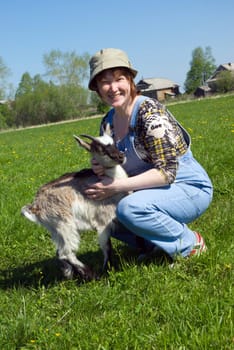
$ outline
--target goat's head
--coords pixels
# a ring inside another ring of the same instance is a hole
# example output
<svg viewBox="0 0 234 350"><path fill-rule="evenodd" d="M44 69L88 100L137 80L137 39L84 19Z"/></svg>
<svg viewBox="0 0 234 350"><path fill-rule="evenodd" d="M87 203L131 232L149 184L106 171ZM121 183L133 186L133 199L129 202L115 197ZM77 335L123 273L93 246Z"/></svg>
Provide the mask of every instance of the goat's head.
<svg viewBox="0 0 234 350"><path fill-rule="evenodd" d="M75 135L74 136L79 145L89 151L94 156L97 161L105 167L111 167L116 165L117 164L123 164L125 160L125 156L123 152L119 151L114 144L113 138L108 134L104 132L103 136L95 137L89 135L83 134L79 136L84 137L92 141L93 142L89 143L83 140L79 137Z"/></svg>

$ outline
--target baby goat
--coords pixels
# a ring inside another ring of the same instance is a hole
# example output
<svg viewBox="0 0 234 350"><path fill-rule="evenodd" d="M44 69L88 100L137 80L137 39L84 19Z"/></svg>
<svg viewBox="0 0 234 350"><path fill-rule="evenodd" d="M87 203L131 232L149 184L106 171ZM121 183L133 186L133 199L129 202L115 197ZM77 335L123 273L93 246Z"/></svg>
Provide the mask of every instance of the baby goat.
<svg viewBox="0 0 234 350"><path fill-rule="evenodd" d="M93 230L97 230L99 243L104 255L104 261L103 268L106 269L111 262L111 248L110 235L115 225L116 206L119 201L127 193L121 193L100 201L95 201L88 198L83 194L85 189L100 180L91 169L84 169L78 172L65 174L39 188L33 203L25 206L21 209L21 213L28 219L43 226L50 231L57 250L57 256L61 264L61 268L65 277L70 278L77 274L86 280L92 279L95 275L88 266L84 264L77 258L76 253L78 251L80 240L80 234L82 231ZM124 154L118 150L114 145L113 140L108 134L96 138L88 135L80 135L91 140L91 143L85 142L81 138L74 136L78 143L92 154L99 163L105 167L105 175L114 178L126 178L127 174L121 166L125 159Z"/></svg>

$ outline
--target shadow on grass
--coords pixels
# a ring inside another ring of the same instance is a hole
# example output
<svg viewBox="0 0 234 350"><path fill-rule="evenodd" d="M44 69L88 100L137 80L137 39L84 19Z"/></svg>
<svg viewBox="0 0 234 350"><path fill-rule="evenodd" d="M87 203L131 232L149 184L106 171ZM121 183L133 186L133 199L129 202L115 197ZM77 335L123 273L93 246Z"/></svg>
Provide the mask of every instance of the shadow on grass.
<svg viewBox="0 0 234 350"><path fill-rule="evenodd" d="M61 282L65 280L61 272L60 268L60 264L57 258L55 257L39 261L33 263L25 264L21 266L4 270L0 270L0 289L7 290L7 289L28 288L38 289L42 286L48 288ZM88 264L92 269L100 271L101 269L101 265L103 260L101 252L97 251L98 252L88 252L84 254L79 254L79 259L86 264ZM77 277L77 283L79 284L84 282L81 278Z"/></svg>
<svg viewBox="0 0 234 350"><path fill-rule="evenodd" d="M38 289L43 286L48 288L65 280L60 269L60 264L56 257L51 258L28 264L26 264L15 268L11 268L4 270L0 270L0 288L3 290L23 288ZM132 264L137 263L137 264L142 263L147 264L153 260L150 258L146 259L142 262L137 261L137 255L136 250L134 250L125 246L122 246L113 252L113 266L114 270L119 271L123 269L128 263ZM94 271L95 271L100 278L107 275L106 274L102 275L102 269L103 255L100 250L93 252L87 252L83 254L79 254L79 259L90 267ZM156 264L164 264L166 260L157 258L153 259ZM78 285L85 282L78 275L75 279Z"/></svg>
<svg viewBox="0 0 234 350"><path fill-rule="evenodd" d="M4 270L0 270L1 279L0 280L0 288L5 290L9 289L26 288L31 288L36 289L43 285L47 287L47 286L55 284L60 281L62 281L62 276L59 270L59 264L56 258L52 258L33 263L20 266L15 268L11 268Z"/></svg>

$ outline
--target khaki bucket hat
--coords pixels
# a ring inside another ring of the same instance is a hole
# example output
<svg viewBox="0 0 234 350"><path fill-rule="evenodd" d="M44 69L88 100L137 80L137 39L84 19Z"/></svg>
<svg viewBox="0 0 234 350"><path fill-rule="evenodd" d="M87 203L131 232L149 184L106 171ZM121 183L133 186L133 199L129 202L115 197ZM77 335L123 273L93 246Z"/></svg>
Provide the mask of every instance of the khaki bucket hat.
<svg viewBox="0 0 234 350"><path fill-rule="evenodd" d="M107 48L99 51L91 58L89 62L90 68L90 78L88 86L90 90L95 90L94 78L98 75L96 74L98 74L107 69L118 67L123 67L128 68L132 73L134 78L137 74L137 70L136 70L132 67L128 57L126 53L123 51L118 49L112 48Z"/></svg>

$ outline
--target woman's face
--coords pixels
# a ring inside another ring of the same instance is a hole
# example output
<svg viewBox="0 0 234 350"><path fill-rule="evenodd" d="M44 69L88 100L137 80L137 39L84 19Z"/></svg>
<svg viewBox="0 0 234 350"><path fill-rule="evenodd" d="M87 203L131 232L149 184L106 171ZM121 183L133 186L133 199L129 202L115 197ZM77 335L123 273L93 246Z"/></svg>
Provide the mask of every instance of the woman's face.
<svg viewBox="0 0 234 350"><path fill-rule="evenodd" d="M107 69L100 74L96 81L97 83L98 92L101 98L109 105L115 108L122 107L128 104L132 100L131 95L131 87L129 79L124 75L121 69Z"/></svg>

